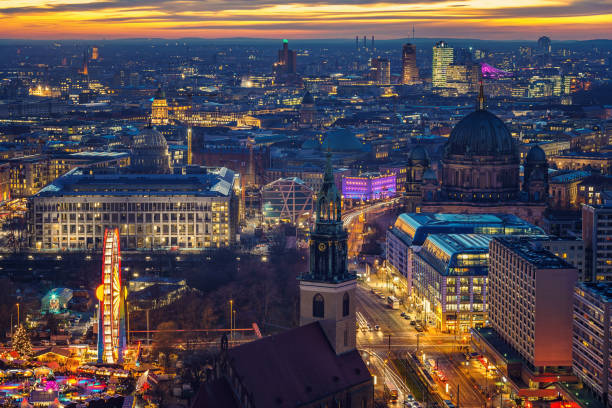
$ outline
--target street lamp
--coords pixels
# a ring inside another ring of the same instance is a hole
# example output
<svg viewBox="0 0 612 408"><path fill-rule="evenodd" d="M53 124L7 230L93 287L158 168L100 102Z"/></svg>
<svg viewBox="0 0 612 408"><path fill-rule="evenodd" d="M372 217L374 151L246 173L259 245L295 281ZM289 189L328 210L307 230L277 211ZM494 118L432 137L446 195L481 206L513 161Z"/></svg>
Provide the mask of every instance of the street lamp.
<svg viewBox="0 0 612 408"><path fill-rule="evenodd" d="M233 329L232 331L233 323L233 299L230 299L229 304L230 302L230 340L233 340Z"/></svg>
<svg viewBox="0 0 612 408"><path fill-rule="evenodd" d="M419 346L420 342L419 341L421 336L423 336L423 333L420 333L420 332L416 334L417 342L416 352L418 357L419 350Z"/></svg>

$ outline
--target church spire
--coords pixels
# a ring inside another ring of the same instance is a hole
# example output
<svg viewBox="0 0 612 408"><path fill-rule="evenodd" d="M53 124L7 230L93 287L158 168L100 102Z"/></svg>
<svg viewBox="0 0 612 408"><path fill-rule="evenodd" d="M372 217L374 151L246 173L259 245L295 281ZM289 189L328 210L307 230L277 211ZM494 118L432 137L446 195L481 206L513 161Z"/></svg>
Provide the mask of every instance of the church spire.
<svg viewBox="0 0 612 408"><path fill-rule="evenodd" d="M483 82L481 79L480 84L478 99L478 110L485 110L485 98L484 91Z"/></svg>
<svg viewBox="0 0 612 408"><path fill-rule="evenodd" d="M328 149L326 156L326 162L323 180L321 187L317 195L316 210L316 230L320 229L320 223L330 224L339 223L341 224L341 196L336 186L334 178L331 158L331 154Z"/></svg>

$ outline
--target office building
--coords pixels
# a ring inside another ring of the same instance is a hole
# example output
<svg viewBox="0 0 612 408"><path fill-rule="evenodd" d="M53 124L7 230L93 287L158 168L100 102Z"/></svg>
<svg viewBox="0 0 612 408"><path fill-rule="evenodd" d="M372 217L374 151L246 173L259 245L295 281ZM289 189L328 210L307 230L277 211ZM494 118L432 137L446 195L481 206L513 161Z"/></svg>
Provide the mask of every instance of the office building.
<svg viewBox="0 0 612 408"><path fill-rule="evenodd" d="M108 167L127 167L130 163L130 155L126 152L86 151L77 153L59 154L40 154L11 159L7 161L5 167L0 167L0 176L8 176L8 188L10 198L18 198L29 197L65 173L77 167L92 169L98 169ZM7 195L3 193L3 199L8 199Z"/></svg>
<svg viewBox="0 0 612 408"><path fill-rule="evenodd" d="M396 195L396 175L391 173L389 174L384 174L373 172L367 172L357 176L342 176L342 193L344 198L357 200L366 201L392 197Z"/></svg>
<svg viewBox="0 0 612 408"><path fill-rule="evenodd" d="M611 352L610 343L611 335L612 283L581 282L576 285L574 292L574 305L573 316L574 320L573 339L573 369L575 374L590 391L597 396L598 400L610 406L612 402L612 384L610 384L611 362Z"/></svg>
<svg viewBox="0 0 612 408"><path fill-rule="evenodd" d="M228 246L235 243L239 204L236 192L238 185L234 172L225 168L200 174L181 175L161 174L89 174L78 168L69 172L41 190L31 198L28 212L29 244L32 249L57 250L75 249L93 250L102 249L105 228L118 228L120 232L122 250L151 249L202 249Z"/></svg>
<svg viewBox="0 0 612 408"><path fill-rule="evenodd" d="M284 179L279 179L262 187L261 192L261 210L264 220L271 222L287 222L296 223L300 217L305 216L312 215L314 191L306 185L303 181L298 178L286 178Z"/></svg>
<svg viewBox="0 0 612 408"><path fill-rule="evenodd" d="M386 232L386 248L387 264L391 269L393 273L405 277L407 289L411 291L413 284L413 264L414 254L419 252L427 237L431 234L472 234L500 236L511 235L522 235L542 238L546 235L543 230L511 214L476 214L410 213L399 215L393 226Z"/></svg>
<svg viewBox="0 0 612 408"><path fill-rule="evenodd" d="M407 85L411 85L416 84L420 82L419 77L419 72L418 68L416 64L416 45L408 43L403 45L402 52L402 69L401 84Z"/></svg>
<svg viewBox="0 0 612 408"><path fill-rule="evenodd" d="M284 38L283 43L283 48L278 51L278 61L276 65L276 71L278 75L291 75L296 74L297 70L296 61L296 51L288 49L288 40Z"/></svg>
<svg viewBox="0 0 612 408"><path fill-rule="evenodd" d="M446 86L450 88L455 88L458 94L464 94L478 91L479 84L482 78L482 72L479 64L472 64L458 65L452 64L447 67L446 78Z"/></svg>
<svg viewBox="0 0 612 408"><path fill-rule="evenodd" d="M376 58L372 58L371 63L371 78L374 83L380 85L390 85L390 61L385 58L378 57Z"/></svg>
<svg viewBox="0 0 612 408"><path fill-rule="evenodd" d="M453 48L449 46L446 42L440 40L433 48L432 73L432 87L447 87L447 67L452 64L454 59L453 52Z"/></svg>
<svg viewBox="0 0 612 408"><path fill-rule="evenodd" d="M551 236L546 240L542 240L541 243L543 248L557 256L576 268L578 272L578 281L585 281L585 251L582 239L570 237L562 238Z"/></svg>
<svg viewBox="0 0 612 408"><path fill-rule="evenodd" d="M470 234L430 234L414 257L413 292L422 313L422 320L427 323L432 322L439 330L463 333L474 327L483 327L487 320L487 279L490 235Z"/></svg>
<svg viewBox="0 0 612 408"><path fill-rule="evenodd" d="M576 381L572 371L573 295L577 277L576 268L544 249L539 241L523 237L496 237L491 241L489 255L488 313L490 328L472 330L473 347L495 365L507 379L512 398L558 398L559 390L549 386L553 382Z"/></svg>
<svg viewBox="0 0 612 408"><path fill-rule="evenodd" d="M585 280L598 282L603 281L612 281L612 203L607 202L599 205L584 205L582 208L582 238L584 243L585 253Z"/></svg>

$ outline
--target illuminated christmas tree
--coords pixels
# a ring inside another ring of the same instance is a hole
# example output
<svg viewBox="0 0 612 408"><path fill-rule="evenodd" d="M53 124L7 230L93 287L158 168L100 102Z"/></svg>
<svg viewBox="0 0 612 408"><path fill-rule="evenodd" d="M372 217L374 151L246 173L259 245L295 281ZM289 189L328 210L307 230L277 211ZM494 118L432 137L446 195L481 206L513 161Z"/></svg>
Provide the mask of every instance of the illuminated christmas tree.
<svg viewBox="0 0 612 408"><path fill-rule="evenodd" d="M25 328L21 324L16 331L13 337L12 346L13 344L13 349L19 353L21 357L29 357L32 353L32 345L29 336L29 334Z"/></svg>

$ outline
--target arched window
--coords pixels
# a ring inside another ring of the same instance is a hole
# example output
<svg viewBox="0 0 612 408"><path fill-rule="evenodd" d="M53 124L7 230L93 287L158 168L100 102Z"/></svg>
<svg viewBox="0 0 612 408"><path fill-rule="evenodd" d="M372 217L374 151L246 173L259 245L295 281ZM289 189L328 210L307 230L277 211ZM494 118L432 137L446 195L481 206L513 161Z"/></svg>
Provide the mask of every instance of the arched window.
<svg viewBox="0 0 612 408"><path fill-rule="evenodd" d="M343 313L342 315L344 316L348 316L350 311L350 302L348 293L345 293L343 297L342 309Z"/></svg>
<svg viewBox="0 0 612 408"><path fill-rule="evenodd" d="M322 318L324 317L324 299L321 294L316 294L313 299L313 317Z"/></svg>

